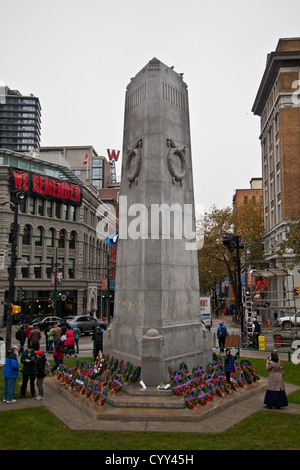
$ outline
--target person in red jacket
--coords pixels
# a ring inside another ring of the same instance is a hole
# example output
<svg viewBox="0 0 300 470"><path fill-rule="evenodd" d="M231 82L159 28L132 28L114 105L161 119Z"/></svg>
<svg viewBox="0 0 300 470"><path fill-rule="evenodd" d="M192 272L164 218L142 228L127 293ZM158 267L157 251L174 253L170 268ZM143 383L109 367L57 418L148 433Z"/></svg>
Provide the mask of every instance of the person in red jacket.
<svg viewBox="0 0 300 470"><path fill-rule="evenodd" d="M65 346L67 349L66 357L70 356L71 357L73 352L74 354L75 352L75 344L74 333L71 326L69 326L67 330L65 335L67 339L66 338Z"/></svg>
<svg viewBox="0 0 300 470"><path fill-rule="evenodd" d="M52 374L63 362L65 350L65 343L67 338L64 334L56 344L54 350L53 356L55 363L56 364L51 368Z"/></svg>

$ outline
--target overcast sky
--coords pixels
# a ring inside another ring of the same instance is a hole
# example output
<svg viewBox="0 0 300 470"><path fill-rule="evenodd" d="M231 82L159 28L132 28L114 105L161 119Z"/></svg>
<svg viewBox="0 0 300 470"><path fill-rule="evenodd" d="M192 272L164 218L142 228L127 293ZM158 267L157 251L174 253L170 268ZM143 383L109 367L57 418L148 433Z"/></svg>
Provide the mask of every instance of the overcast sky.
<svg viewBox="0 0 300 470"><path fill-rule="evenodd" d="M267 54L276 48L280 37L300 37L300 0L253 0L245 3L240 0L216 0L212 1L194 0L84 0L0 0L0 83L19 90L23 95L31 93L39 97L42 108L41 146L92 145L99 155L107 155L107 148L122 150L125 90L130 81L154 56L183 75L188 86L189 97L195 201L207 211L214 205L221 208L231 205L235 190L249 188L251 177L261 177L259 129L259 117L252 114L251 110L265 67ZM120 175L120 163L116 171Z"/></svg>

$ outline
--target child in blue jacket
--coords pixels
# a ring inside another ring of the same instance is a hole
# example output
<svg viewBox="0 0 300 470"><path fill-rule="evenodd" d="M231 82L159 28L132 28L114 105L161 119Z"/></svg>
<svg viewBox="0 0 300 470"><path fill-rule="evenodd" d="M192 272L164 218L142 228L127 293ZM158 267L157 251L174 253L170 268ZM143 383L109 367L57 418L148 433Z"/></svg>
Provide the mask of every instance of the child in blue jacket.
<svg viewBox="0 0 300 470"><path fill-rule="evenodd" d="M18 346L12 346L5 359L3 375L5 379L4 400L2 400L8 404L11 404L17 401L13 399L15 388L16 382L17 376L18 378L19 365L17 357L18 351Z"/></svg>
<svg viewBox="0 0 300 470"><path fill-rule="evenodd" d="M231 355L230 350L229 348L226 348L225 352L225 356L224 369L226 377L227 382L230 383L230 375L233 371L234 373L234 364L238 355L238 351L235 356Z"/></svg>

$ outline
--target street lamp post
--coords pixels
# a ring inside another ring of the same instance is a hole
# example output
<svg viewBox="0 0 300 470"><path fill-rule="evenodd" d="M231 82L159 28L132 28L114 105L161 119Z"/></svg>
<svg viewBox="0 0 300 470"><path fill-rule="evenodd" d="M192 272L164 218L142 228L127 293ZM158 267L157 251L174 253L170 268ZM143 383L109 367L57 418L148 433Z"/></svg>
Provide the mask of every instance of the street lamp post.
<svg viewBox="0 0 300 470"><path fill-rule="evenodd" d="M12 318L12 305L15 299L15 282L16 272L17 250L18 228L18 210L20 202L24 199L24 195L22 191L16 191L14 202L10 203L12 208L14 212L14 217L13 226L11 234L11 260L9 276L9 293L8 297L9 301L9 306L7 315L6 328L6 354L8 353L11 347L11 340Z"/></svg>
<svg viewBox="0 0 300 470"><path fill-rule="evenodd" d="M236 250L237 274L238 299L238 306L241 322L241 336L242 342L244 345L244 314L242 300L242 291L241 276L240 253L240 248L244 248L244 244L240 242L240 237L237 235L229 233L223 233L223 243L230 253Z"/></svg>

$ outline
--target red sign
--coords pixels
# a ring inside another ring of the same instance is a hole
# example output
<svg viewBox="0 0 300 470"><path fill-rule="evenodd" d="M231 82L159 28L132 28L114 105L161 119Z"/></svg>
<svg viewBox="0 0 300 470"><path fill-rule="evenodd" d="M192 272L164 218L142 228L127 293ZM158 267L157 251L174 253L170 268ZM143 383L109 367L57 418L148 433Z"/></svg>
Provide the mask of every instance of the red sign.
<svg viewBox="0 0 300 470"><path fill-rule="evenodd" d="M120 152L118 149L118 151L114 150L107 149L108 154L110 162L112 160L118 161L119 156Z"/></svg>
<svg viewBox="0 0 300 470"><path fill-rule="evenodd" d="M108 284L107 279L103 278L102 281L102 290L108 290Z"/></svg>
<svg viewBox="0 0 300 470"><path fill-rule="evenodd" d="M39 174L29 171L25 171L13 168L10 167L10 187L12 192L19 189L31 196L37 197L42 196L48 199L52 199L59 200L67 204L76 205L81 205L82 201L82 186L70 182Z"/></svg>

